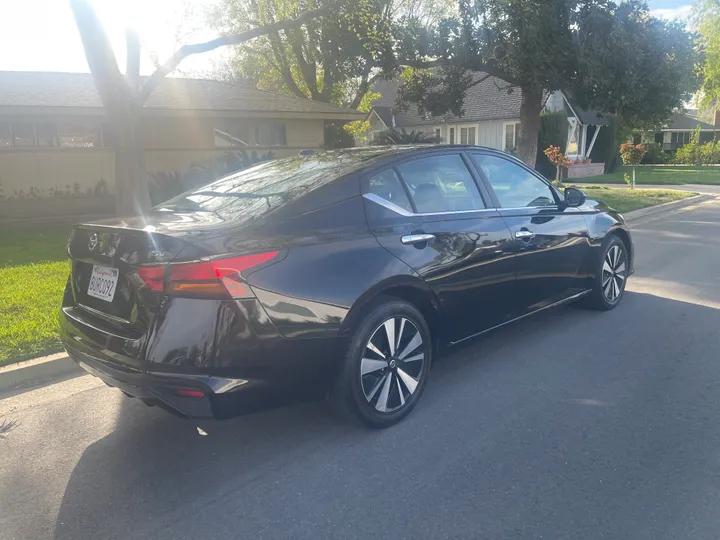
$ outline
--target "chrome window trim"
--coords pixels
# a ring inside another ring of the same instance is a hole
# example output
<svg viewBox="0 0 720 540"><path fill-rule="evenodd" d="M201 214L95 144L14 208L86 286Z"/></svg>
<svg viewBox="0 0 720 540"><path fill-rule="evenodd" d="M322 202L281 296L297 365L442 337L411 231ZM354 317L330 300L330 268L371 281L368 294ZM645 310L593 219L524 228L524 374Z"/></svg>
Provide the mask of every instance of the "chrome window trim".
<svg viewBox="0 0 720 540"><path fill-rule="evenodd" d="M470 210L424 213L415 213L408 211L401 207L373 193L364 193L363 197L400 215L408 217L439 216L486 213L494 215L497 215L497 209L493 208L486 208Z"/></svg>

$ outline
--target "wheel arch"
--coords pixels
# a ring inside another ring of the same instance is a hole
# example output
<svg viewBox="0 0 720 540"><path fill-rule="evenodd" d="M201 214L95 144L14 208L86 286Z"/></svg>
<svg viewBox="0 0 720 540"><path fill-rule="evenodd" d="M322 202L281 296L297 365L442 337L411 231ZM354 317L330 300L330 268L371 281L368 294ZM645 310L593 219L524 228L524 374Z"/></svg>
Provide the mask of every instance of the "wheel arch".
<svg viewBox="0 0 720 540"><path fill-rule="evenodd" d="M430 330L434 348L437 348L438 342L443 340L443 334L440 313L440 307L435 296L429 287L419 276L396 276L387 279L377 284L368 290L354 303L343 322L340 331L340 335L350 335L366 314L384 298L396 298L406 301L418 309L425 319Z"/></svg>
<svg viewBox="0 0 720 540"><path fill-rule="evenodd" d="M629 264L631 270L634 266L634 260L633 245L630 236L629 232L623 228L618 226L612 229L608 232L608 236L614 235L618 237L625 245L628 254Z"/></svg>

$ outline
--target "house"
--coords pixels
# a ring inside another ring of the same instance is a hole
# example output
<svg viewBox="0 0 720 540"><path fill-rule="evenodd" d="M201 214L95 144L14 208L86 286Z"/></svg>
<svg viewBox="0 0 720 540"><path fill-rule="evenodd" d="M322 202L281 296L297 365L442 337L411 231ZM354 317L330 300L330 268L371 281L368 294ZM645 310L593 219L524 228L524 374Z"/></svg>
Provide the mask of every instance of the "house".
<svg viewBox="0 0 720 540"><path fill-rule="evenodd" d="M90 74L46 72L0 72L0 199L15 200L79 197L114 189L114 156L112 138L104 122L104 112ZM180 78L165 78L144 106L140 135L148 172L186 170L192 165L219 157L230 151L243 150L263 154L271 151L277 157L294 155L303 150L323 147L326 121L349 121L361 119L365 116L355 111L309 100L261 91L217 81Z"/></svg>
<svg viewBox="0 0 720 540"><path fill-rule="evenodd" d="M633 141L634 144L655 142L662 145L663 150L668 151L675 151L691 141L691 134L699 128L700 129L699 142L704 143L716 139L716 127L720 119L720 111L717 111L714 125L701 121L697 117L687 113L673 113L667 122L661 130L654 133L634 134Z"/></svg>
<svg viewBox="0 0 720 540"><path fill-rule="evenodd" d="M411 105L402 111L397 105L398 90L400 85L399 81L381 81L374 86L373 90L382 96L375 101L367 117L370 124L369 143L377 133L390 129L402 129L419 131L434 134L439 141L446 144L465 144L485 146L513 153L517 147L520 122L521 90L517 88L508 91L506 82L490 76L469 89L466 94L463 108L464 114L460 117L449 114L438 117L420 115L416 107ZM574 178L604 174L604 163L589 163L589 157L601 127L609 125L609 121L597 111L586 111L579 107L564 92L556 91L545 95L544 111L566 111L568 120L568 138L566 142L567 154L577 165L568 169L568 176ZM476 72L476 79L484 78L485 74Z"/></svg>

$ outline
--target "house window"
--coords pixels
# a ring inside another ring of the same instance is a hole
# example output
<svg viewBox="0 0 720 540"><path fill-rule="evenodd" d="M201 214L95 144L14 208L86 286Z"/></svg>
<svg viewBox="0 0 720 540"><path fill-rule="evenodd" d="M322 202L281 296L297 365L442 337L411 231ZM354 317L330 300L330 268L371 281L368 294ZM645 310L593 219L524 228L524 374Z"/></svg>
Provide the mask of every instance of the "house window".
<svg viewBox="0 0 720 540"><path fill-rule="evenodd" d="M255 125L254 127L244 122L229 120L227 121L218 121L214 130L214 141L216 147L237 147L260 146L286 146L286 126L282 123L264 123Z"/></svg>
<svg viewBox="0 0 720 540"><path fill-rule="evenodd" d="M269 123L267 124L260 124L255 127L255 137L256 143L260 146L286 146L286 128L285 124L279 123Z"/></svg>
<svg viewBox="0 0 720 540"><path fill-rule="evenodd" d="M228 121L218 121L214 130L214 143L216 147L244 147L254 145L254 133L246 123L242 122L226 120Z"/></svg>
<svg viewBox="0 0 720 540"><path fill-rule="evenodd" d="M35 126L35 131L38 147L57 147L58 145L57 128L55 124L51 123L37 123Z"/></svg>
<svg viewBox="0 0 720 540"><path fill-rule="evenodd" d="M503 151L513 151L517 149L517 145L519 132L520 128L520 123L506 123L504 126L504 144Z"/></svg>
<svg viewBox="0 0 720 540"><path fill-rule="evenodd" d="M441 141L441 130L440 128L436 128L435 131L435 141L436 143L440 143Z"/></svg>
<svg viewBox="0 0 720 540"><path fill-rule="evenodd" d="M12 148L12 140L13 142L12 133L10 128L10 124L6 122L7 123L0 123L0 149Z"/></svg>
<svg viewBox="0 0 720 540"><path fill-rule="evenodd" d="M471 127L469 128L460 128L460 132L461 144L475 145L476 131L476 127Z"/></svg>
<svg viewBox="0 0 720 540"><path fill-rule="evenodd" d="M90 122L60 122L57 127L57 135L59 146L66 148L97 148L101 147L101 134L100 125Z"/></svg>
<svg viewBox="0 0 720 540"><path fill-rule="evenodd" d="M449 128L449 144L454 145L455 143L455 128L451 128L453 127Z"/></svg>
<svg viewBox="0 0 720 540"><path fill-rule="evenodd" d="M35 137L33 123L12 123L13 143L14 147L18 148L35 146Z"/></svg>

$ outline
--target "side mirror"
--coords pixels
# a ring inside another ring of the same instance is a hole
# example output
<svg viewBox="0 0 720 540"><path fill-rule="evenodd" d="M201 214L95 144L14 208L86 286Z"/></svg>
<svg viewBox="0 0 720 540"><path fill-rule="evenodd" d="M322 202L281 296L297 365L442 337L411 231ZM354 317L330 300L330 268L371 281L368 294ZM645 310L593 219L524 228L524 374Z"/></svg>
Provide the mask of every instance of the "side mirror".
<svg viewBox="0 0 720 540"><path fill-rule="evenodd" d="M567 187L564 191L564 195L565 205L568 207L577 207L581 206L585 203L586 199L585 193L581 190L577 188L571 187Z"/></svg>

